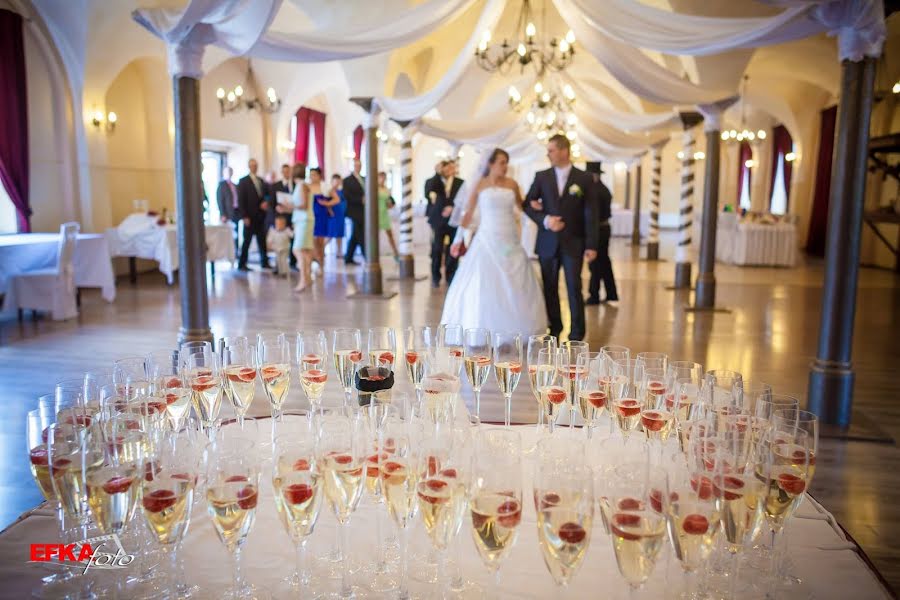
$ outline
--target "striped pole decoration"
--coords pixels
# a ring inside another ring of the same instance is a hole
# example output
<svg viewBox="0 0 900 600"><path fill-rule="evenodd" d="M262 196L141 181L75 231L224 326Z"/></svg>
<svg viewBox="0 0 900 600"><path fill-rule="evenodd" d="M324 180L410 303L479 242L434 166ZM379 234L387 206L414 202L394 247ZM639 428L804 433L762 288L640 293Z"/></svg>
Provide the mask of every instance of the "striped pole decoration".
<svg viewBox="0 0 900 600"><path fill-rule="evenodd" d="M413 251L413 209L412 186L412 133L408 127L403 129L403 137L400 150L400 168L402 187L402 194L400 206L399 251L401 255L411 255Z"/></svg>
<svg viewBox="0 0 900 600"><path fill-rule="evenodd" d="M691 129L686 129L683 135L683 154L681 166L681 191L679 209L678 242L675 257L676 263L690 263L691 257L693 214L694 174L694 148L695 142L694 135Z"/></svg>
<svg viewBox="0 0 900 600"><path fill-rule="evenodd" d="M661 172L661 152L662 146L656 144L652 149L651 161L652 159L651 171L650 208L648 246L652 244L656 246L658 252L659 234L660 190ZM652 259L657 259L658 255Z"/></svg>

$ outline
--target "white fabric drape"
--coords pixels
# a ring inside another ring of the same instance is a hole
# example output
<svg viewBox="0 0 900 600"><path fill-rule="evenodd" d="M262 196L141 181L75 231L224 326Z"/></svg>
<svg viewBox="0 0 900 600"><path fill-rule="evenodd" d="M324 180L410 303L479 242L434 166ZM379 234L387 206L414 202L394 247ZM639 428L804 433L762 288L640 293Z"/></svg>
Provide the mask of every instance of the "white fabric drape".
<svg viewBox="0 0 900 600"><path fill-rule="evenodd" d="M469 39L461 49L453 63L438 83L429 91L421 95L407 98L397 98L379 97L375 100L389 117L400 120L412 120L422 116L435 107L458 85L472 62L472 57L484 31L493 30L504 10L506 0L487 0L485 7Z"/></svg>
<svg viewBox="0 0 900 600"><path fill-rule="evenodd" d="M521 116L509 110L505 109L482 117L460 121L439 119L423 118L418 122L418 129L420 133L439 138L477 146L496 145L505 140L519 125L522 120Z"/></svg>
<svg viewBox="0 0 900 600"><path fill-rule="evenodd" d="M134 20L166 42L169 52L169 69L172 76L202 76L201 60L205 45L217 45L236 55L247 55L266 59L297 62L323 62L357 58L388 51L410 44L459 16L478 0L430 0L417 6L385 15L377 22L369 23L350 29L321 30L291 34L267 31L283 0L191 0L185 9L178 11L166 9L140 9L132 12Z"/></svg>
<svg viewBox="0 0 900 600"><path fill-rule="evenodd" d="M645 150L665 136L665 134L657 134L634 135L626 133L606 123L594 118L592 111L582 110L576 110L575 113L579 119L577 130L580 132L587 131L611 145L623 148L630 148L636 150Z"/></svg>
<svg viewBox="0 0 900 600"><path fill-rule="evenodd" d="M581 80L566 74L562 74L563 80L571 85L577 96L579 106L586 106L592 118L625 132L631 133L647 131L669 127L680 122L678 114L674 109L667 112L643 114L620 111L604 106L599 106L591 100L598 92L592 91Z"/></svg>

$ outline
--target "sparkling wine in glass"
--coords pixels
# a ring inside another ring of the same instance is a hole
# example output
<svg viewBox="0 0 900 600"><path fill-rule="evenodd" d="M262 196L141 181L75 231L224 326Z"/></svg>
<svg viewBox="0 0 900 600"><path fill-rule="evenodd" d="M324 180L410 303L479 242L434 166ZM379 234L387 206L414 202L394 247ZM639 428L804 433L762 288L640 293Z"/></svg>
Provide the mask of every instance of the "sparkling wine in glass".
<svg viewBox="0 0 900 600"><path fill-rule="evenodd" d="M461 384L459 375L462 358L456 356L445 348L433 348L426 356L425 375L422 381L422 398L420 404L422 408L421 414L426 417L437 428L452 422L455 416L455 409L459 395Z"/></svg>
<svg viewBox="0 0 900 600"><path fill-rule="evenodd" d="M436 346L447 350L452 356L462 359L465 354L464 331L461 325L451 324L442 324L437 328L436 341Z"/></svg>
<svg viewBox="0 0 900 600"><path fill-rule="evenodd" d="M259 376L262 380L263 387L270 404L272 421L280 420L283 409L283 405L290 387L291 362L291 344L283 333L275 334L257 334L257 365Z"/></svg>
<svg viewBox="0 0 900 600"><path fill-rule="evenodd" d="M310 404L312 410L316 411L321 406L321 401L328 375L326 363L327 349L327 343L324 331L301 331L297 333L296 362L298 366L301 386Z"/></svg>
<svg viewBox="0 0 900 600"><path fill-rule="evenodd" d="M569 428L574 428L575 415L578 408L577 404L581 385L586 380L586 365L578 366L578 357L589 352L586 345L566 343L557 351L557 363L558 379L561 386L565 388L569 402Z"/></svg>
<svg viewBox="0 0 900 600"><path fill-rule="evenodd" d="M464 336L464 365L466 374L475 396L475 414L480 417L480 402L481 390L490 372L493 361L493 350L490 330L482 328L465 329Z"/></svg>
<svg viewBox="0 0 900 600"><path fill-rule="evenodd" d="M433 335L430 327L424 326L406 327L405 334L405 362L407 374L416 391L417 400L421 402L422 390L422 381L425 375L425 367L428 354L434 345Z"/></svg>
<svg viewBox="0 0 900 600"><path fill-rule="evenodd" d="M368 360L373 365L384 366L393 372L397 349L395 329L387 327L373 327L368 330L367 345Z"/></svg>
<svg viewBox="0 0 900 600"><path fill-rule="evenodd" d="M221 356L223 377L228 395L232 403L241 428L243 429L245 417L255 396L258 375L256 346L249 345L234 345L225 347Z"/></svg>
<svg viewBox="0 0 900 600"><path fill-rule="evenodd" d="M200 352L184 356L185 364L185 374L192 391L192 401L194 409L211 440L214 435L221 406L222 397L224 393L223 384L218 357L212 352Z"/></svg>
<svg viewBox="0 0 900 600"><path fill-rule="evenodd" d="M363 359L360 330L352 328L340 328L334 330L332 334L332 353L335 370L344 393L344 405L348 410L351 403L354 375L358 365Z"/></svg>
<svg viewBox="0 0 900 600"><path fill-rule="evenodd" d="M641 409L641 425L648 440L657 443L662 451L662 446L668 438L675 424L675 414L666 403L667 389L664 370L657 368L646 368L643 372L640 394L643 403Z"/></svg>
<svg viewBox="0 0 900 600"><path fill-rule="evenodd" d="M147 357L147 368L149 377L153 387L154 394L165 399L166 406L165 413L171 429L178 432L184 425L191 410L191 402L192 392L189 382L184 376L179 359L179 350L150 353Z"/></svg>
<svg viewBox="0 0 900 600"><path fill-rule="evenodd" d="M539 432L543 426L545 419L544 405L542 404L539 389L544 386L538 385L538 381L546 382L546 374L540 375L538 374L548 371L555 371L555 364L551 363L540 363L538 359L538 354L541 349L548 349L553 351L547 355L555 358L557 347L557 337L544 334L542 335L533 335L529 337L527 349L527 360L529 379L531 389L539 408L539 414L537 426Z"/></svg>
<svg viewBox="0 0 900 600"><path fill-rule="evenodd" d="M516 333L496 332L493 335L493 343L494 371L498 386L505 399L505 418L504 422L506 427L510 427L511 411L511 401L512 395L517 387L522 373L522 343L520 334Z"/></svg>
<svg viewBox="0 0 900 600"><path fill-rule="evenodd" d="M609 399L608 387L602 380L603 356L599 353L588 352L577 356L577 363L576 376L581 379L578 383L578 406L588 438L590 440L596 422L600 417L608 405Z"/></svg>

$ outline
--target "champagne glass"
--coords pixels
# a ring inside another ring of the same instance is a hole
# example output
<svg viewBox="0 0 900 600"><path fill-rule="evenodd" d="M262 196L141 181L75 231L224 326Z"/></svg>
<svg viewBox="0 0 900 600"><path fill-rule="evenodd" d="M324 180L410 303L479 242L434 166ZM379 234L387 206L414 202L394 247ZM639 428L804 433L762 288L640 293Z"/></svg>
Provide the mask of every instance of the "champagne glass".
<svg viewBox="0 0 900 600"><path fill-rule="evenodd" d="M707 397L706 399L717 415L726 414L730 413L734 404L734 394L735 388L742 387L743 383L743 378L741 374L735 371L722 369L708 370L705 375L704 388Z"/></svg>
<svg viewBox="0 0 900 600"><path fill-rule="evenodd" d="M608 402L607 386L602 385L600 373L602 369L603 356L598 352L587 352L577 356L576 367L576 375L578 391L578 405L588 440L592 437L592 432L596 421L601 415Z"/></svg>
<svg viewBox="0 0 900 600"><path fill-rule="evenodd" d="M334 329L332 336L332 346L334 367L344 392L344 400L345 408L349 409L351 402L354 376L357 366L362 360L361 333L359 329L345 328Z"/></svg>
<svg viewBox="0 0 900 600"><path fill-rule="evenodd" d="M437 328L436 343L437 347L444 348L448 350L451 355L461 359L464 357L464 331L461 325L451 324L442 324Z"/></svg>
<svg viewBox="0 0 900 600"><path fill-rule="evenodd" d="M567 395L566 387L558 384L560 379L559 372L557 365L559 351L550 345L539 350L536 362L537 367L536 376L536 384L538 388L542 412L546 415L550 435L554 432L555 424L564 408Z"/></svg>
<svg viewBox="0 0 900 600"><path fill-rule="evenodd" d="M635 355L637 373L635 377L639 382L643 376L643 370L651 368L654 369L662 369L665 374L667 370L669 362L666 354L658 352L640 352Z"/></svg>
<svg viewBox="0 0 900 600"><path fill-rule="evenodd" d="M494 332L493 337L494 372L499 388L505 399L505 426L510 427L511 411L511 401L512 395L518 385L521 376L522 366L522 344L520 334L516 333Z"/></svg>
<svg viewBox="0 0 900 600"><path fill-rule="evenodd" d="M255 396L258 371L256 346L247 344L236 344L223 347L221 356L223 377L241 429L243 429L245 417Z"/></svg>
<svg viewBox="0 0 900 600"><path fill-rule="evenodd" d="M665 542L666 520L660 505L660 499L669 497L665 471L658 467L652 467L646 461L625 463L615 469L609 498L610 506L609 526L613 542L613 547L620 573L629 586L630 595L633 599L641 587L651 576L659 554Z"/></svg>
<svg viewBox="0 0 900 600"><path fill-rule="evenodd" d="M666 368L666 379L668 384L680 378L689 378L702 380L704 375L703 365L690 361L670 361Z"/></svg>
<svg viewBox="0 0 900 600"><path fill-rule="evenodd" d="M594 495L592 474L585 463L586 446L578 441L556 437L539 440L533 486L533 491L537 520L538 538L544 561L556 584L565 588L580 568L590 544L594 513Z"/></svg>
<svg viewBox="0 0 900 600"><path fill-rule="evenodd" d="M537 425L537 430L539 433L544 424L545 418L545 413L539 390L538 380L543 381L546 379L546 375L539 375L539 371L555 371L555 366L552 364L539 364L538 359L538 353L541 349L549 348L553 351L551 355L555 357L557 346L557 337L550 335L531 335L528 340L527 353L529 380L532 392L539 407L539 415Z"/></svg>
<svg viewBox="0 0 900 600"><path fill-rule="evenodd" d="M621 396L636 397L639 393L639 389L641 381L640 376L640 370L637 366L637 359L616 359L612 367L616 377L624 380Z"/></svg>
<svg viewBox="0 0 900 600"><path fill-rule="evenodd" d="M396 336L393 328L385 327L373 327L368 330L367 347L367 351L369 360L372 365L385 366L392 371L394 370L394 365L397 348L396 345Z"/></svg>
<svg viewBox="0 0 900 600"><path fill-rule="evenodd" d="M85 478L88 504L95 524L103 534L112 534L121 535L136 511L141 489L138 481L143 474L144 466L143 450L146 444L144 434L141 430L130 429L126 426L114 425L110 430L111 435L104 444L99 435L91 438L95 443L92 451L96 453L99 464L92 465L85 473Z"/></svg>
<svg viewBox="0 0 900 600"><path fill-rule="evenodd" d="M307 543L314 530L318 517L323 496L319 466L316 460L314 431L293 432L289 435L277 437L275 441L275 466L272 480L276 507L282 524L295 547L296 555L296 571L284 580L290 593L301 596L312 591L309 571L307 565Z"/></svg>
<svg viewBox="0 0 900 600"><path fill-rule="evenodd" d="M416 390L417 400L421 402L422 392L422 380L425 374L425 365L427 358L427 354L433 346L432 331L430 327L424 326L405 328L405 356L407 373Z"/></svg>
<svg viewBox="0 0 900 600"><path fill-rule="evenodd" d="M671 409L674 414L675 424L680 447L683 453L687 452L689 443L691 429L693 425L699 422L707 422L709 417L706 407L701 401L703 394L703 380L689 377L676 379L670 386L671 392L667 392L666 404L668 408L671 394Z"/></svg>
<svg viewBox="0 0 900 600"><path fill-rule="evenodd" d="M361 497L364 486L365 450L366 433L363 420L347 417L336 417L322 421L318 432L317 459L324 482L325 495L339 523L340 535L340 552L346 563L349 547L349 523ZM341 586L340 595L343 599L356 597L348 573L349 567L345 564L341 574Z"/></svg>
<svg viewBox="0 0 900 600"><path fill-rule="evenodd" d="M488 377L493 360L490 330L482 328L465 329L464 336L464 364L468 380L473 389L475 400L475 414L480 417L480 402L481 390Z"/></svg>
<svg viewBox="0 0 900 600"><path fill-rule="evenodd" d="M217 340L215 351L221 355L227 348L238 347L248 349L250 345L249 337L241 335L243 336L225 336Z"/></svg>
<svg viewBox="0 0 900 600"><path fill-rule="evenodd" d="M600 352L601 354L607 362L612 363L619 360L627 360L631 359L631 352L628 347L617 345L602 346Z"/></svg>
<svg viewBox="0 0 900 600"><path fill-rule="evenodd" d="M433 348L426 356L425 376L422 381L423 390L420 415L429 419L436 429L453 421L460 388L460 380L459 375L462 358L455 355L454 351L443 348Z"/></svg>
<svg viewBox="0 0 900 600"><path fill-rule="evenodd" d="M192 391L192 400L195 412L199 416L201 424L210 439L214 438L223 393L223 385L218 357L210 351L206 351L185 355L185 374Z"/></svg>
<svg viewBox="0 0 900 600"><path fill-rule="evenodd" d="M120 393L126 397L130 397L134 394L131 389L131 385L140 385L148 380L147 367L147 361L146 357L140 356L132 356L118 359L114 362L113 375L113 382L120 387Z"/></svg>
<svg viewBox="0 0 900 600"><path fill-rule="evenodd" d="M175 350L151 352L147 357L147 371L154 393L164 398L166 402L166 414L172 431L178 431L183 427L191 408L191 389L188 381L183 376L179 359L179 351Z"/></svg>
<svg viewBox="0 0 900 600"><path fill-rule="evenodd" d="M262 379L265 392L270 403L272 421L280 420L282 413L282 407L290 387L291 355L291 346L283 333L275 334L257 334L257 368Z"/></svg>
<svg viewBox="0 0 900 600"><path fill-rule="evenodd" d="M578 357L588 353L586 343L565 342L557 352L557 368L560 384L565 388L569 404L570 414L569 427L574 428L575 417L580 389L580 385L586 380L586 373L581 370L588 368L586 365L578 366Z"/></svg>
<svg viewBox="0 0 900 600"><path fill-rule="evenodd" d="M522 511L522 487L521 438L519 432L509 429L483 430L476 439L476 452L472 464L472 482L469 493L469 501L473 539L478 552L491 574L491 585L485 596L491 598L498 598L499 582L499 572L502 561L516 542Z"/></svg>
<svg viewBox="0 0 900 600"><path fill-rule="evenodd" d="M218 537L229 553L232 565L232 585L230 590L224 594L223 598L238 598L257 595L258 589L244 580L241 571L241 551L254 524L259 495L260 467L256 445L248 439L227 438L209 447L206 494L208 511Z"/></svg>
<svg viewBox="0 0 900 600"><path fill-rule="evenodd" d="M321 399L328 376L325 359L327 355L327 343L324 331L312 332L299 331L297 335L296 359L300 372L300 383L313 411L317 410L321 403Z"/></svg>
<svg viewBox="0 0 900 600"><path fill-rule="evenodd" d="M658 442L661 451L663 445L668 438L674 424L674 412L667 407L667 389L664 369L648 368L643 371L643 379L641 387L642 406L641 411L641 424L648 440Z"/></svg>

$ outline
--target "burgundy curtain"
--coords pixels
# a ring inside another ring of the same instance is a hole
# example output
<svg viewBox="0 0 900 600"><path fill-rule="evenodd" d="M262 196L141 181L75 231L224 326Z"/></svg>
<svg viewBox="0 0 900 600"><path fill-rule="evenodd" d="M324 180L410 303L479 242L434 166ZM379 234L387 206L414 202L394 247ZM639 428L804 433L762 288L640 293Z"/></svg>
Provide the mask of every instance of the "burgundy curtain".
<svg viewBox="0 0 900 600"><path fill-rule="evenodd" d="M752 148L748 142L742 141L740 144L739 154L738 177L738 181L735 210L740 211L740 202L743 186L745 171L748 178L748 189L753 185L751 180L752 170L744 166L746 161L752 159Z"/></svg>
<svg viewBox="0 0 900 600"><path fill-rule="evenodd" d="M364 131L361 125L357 126L353 133L353 148L357 159L361 159L361 153L362 145L364 137Z"/></svg>
<svg viewBox="0 0 900 600"><path fill-rule="evenodd" d="M814 194L806 247L808 253L817 256L824 256L825 252L827 226L833 155L837 105L821 111L821 122Z"/></svg>
<svg viewBox="0 0 900 600"><path fill-rule="evenodd" d="M294 156L294 163L308 164L309 147L310 109L302 107L296 112L296 124Z"/></svg>
<svg viewBox="0 0 900 600"><path fill-rule="evenodd" d="M25 58L22 16L7 10L0 10L0 95L0 179L17 212L19 232L30 233L30 217L32 213L29 204L29 160Z"/></svg>
<svg viewBox="0 0 900 600"><path fill-rule="evenodd" d="M783 178L785 195L788 199L788 203L786 209L786 213L789 212L789 200L792 162L785 160L785 156L793 150L793 142L790 134L784 125L779 125L773 129L772 140L772 164L770 190L769 195L771 207L771 199L773 195L775 183L775 177L777 170L779 160L781 160L783 167Z"/></svg>
<svg viewBox="0 0 900 600"><path fill-rule="evenodd" d="M315 138L316 148L317 152L318 166L322 171L324 178L325 168L325 126L326 114L315 110L310 110L310 121L312 125Z"/></svg>

